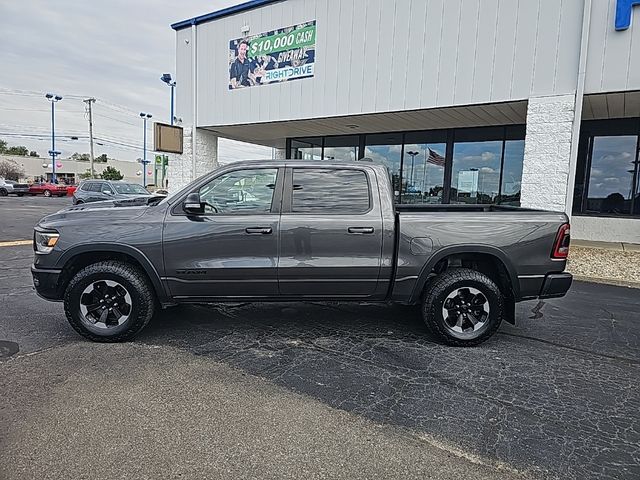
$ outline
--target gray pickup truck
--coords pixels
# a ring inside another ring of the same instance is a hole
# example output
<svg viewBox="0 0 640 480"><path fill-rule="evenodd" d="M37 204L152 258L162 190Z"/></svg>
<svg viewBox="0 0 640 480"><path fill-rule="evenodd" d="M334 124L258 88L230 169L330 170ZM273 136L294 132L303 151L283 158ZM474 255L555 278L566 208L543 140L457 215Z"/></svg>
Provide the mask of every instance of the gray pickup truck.
<svg viewBox="0 0 640 480"><path fill-rule="evenodd" d="M495 333L502 320L514 323L516 301L564 296L572 282L571 274L564 272L569 245L569 226L566 214L494 205L394 205L394 192L387 168L369 162L337 163L337 162L264 161L235 163L209 173L169 197L102 202L71 207L42 219L35 228L33 278L38 295L53 301L63 301L68 321L80 334L94 341L122 341L134 337L149 321L157 309L188 302L337 300L344 301L381 301L420 305L423 319L431 331L445 343L457 346L477 345Z"/></svg>

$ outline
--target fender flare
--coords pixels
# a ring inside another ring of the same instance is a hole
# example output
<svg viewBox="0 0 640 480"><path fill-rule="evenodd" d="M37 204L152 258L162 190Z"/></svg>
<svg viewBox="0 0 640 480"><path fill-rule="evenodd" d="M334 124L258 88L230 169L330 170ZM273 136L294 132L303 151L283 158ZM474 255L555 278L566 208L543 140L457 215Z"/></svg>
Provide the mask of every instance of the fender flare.
<svg viewBox="0 0 640 480"><path fill-rule="evenodd" d="M513 293L515 299L519 298L520 290L518 277L515 268L510 260L503 251L496 247L488 245L455 245L442 248L427 260L420 273L413 290L410 301L415 302L419 299L430 273L436 264L443 259L449 256L457 254L486 254L494 257L503 264L509 276Z"/></svg>
<svg viewBox="0 0 640 480"><path fill-rule="evenodd" d="M116 243L92 243L90 244L82 244L76 245L65 251L56 262L56 267L61 269L76 257L81 254L86 253L109 252L125 254L133 258L140 264L150 280L160 303L167 303L169 298L161 280L160 276L155 267L143 252L133 246Z"/></svg>

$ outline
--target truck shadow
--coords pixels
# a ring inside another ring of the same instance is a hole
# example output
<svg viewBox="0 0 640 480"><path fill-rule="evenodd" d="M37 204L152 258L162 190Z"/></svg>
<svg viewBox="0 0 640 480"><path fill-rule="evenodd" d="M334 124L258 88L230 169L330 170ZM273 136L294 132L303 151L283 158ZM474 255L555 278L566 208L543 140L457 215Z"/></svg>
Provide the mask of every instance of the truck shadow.
<svg viewBox="0 0 640 480"><path fill-rule="evenodd" d="M466 450L520 469L567 478L600 476L604 470L611 472L610 478L631 478L640 471L621 470L620 465L636 465L630 445L640 444L640 392L629 387L640 382L640 356L634 300L625 292L611 290L605 311L595 305L602 302L603 287L581 286L564 299L545 302L544 306L531 302L518 305L518 326L503 324L496 336L476 348L450 348L436 342L429 334L416 307L371 304L309 303L249 303L184 306L162 312L138 338L142 343L169 345L230 365L330 405L379 422L395 425L449 444L463 445ZM626 428L616 428L616 418L624 422ZM617 455L602 456L604 449Z"/></svg>

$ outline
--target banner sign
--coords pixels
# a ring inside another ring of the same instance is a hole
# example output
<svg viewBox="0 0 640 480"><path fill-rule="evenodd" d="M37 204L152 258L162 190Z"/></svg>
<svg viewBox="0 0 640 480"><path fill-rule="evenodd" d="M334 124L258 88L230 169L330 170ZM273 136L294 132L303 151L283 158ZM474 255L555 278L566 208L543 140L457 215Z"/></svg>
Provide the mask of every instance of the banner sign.
<svg viewBox="0 0 640 480"><path fill-rule="evenodd" d="M303 78L314 77L316 32L316 20L248 37L231 40L229 44L229 90L237 89Z"/></svg>

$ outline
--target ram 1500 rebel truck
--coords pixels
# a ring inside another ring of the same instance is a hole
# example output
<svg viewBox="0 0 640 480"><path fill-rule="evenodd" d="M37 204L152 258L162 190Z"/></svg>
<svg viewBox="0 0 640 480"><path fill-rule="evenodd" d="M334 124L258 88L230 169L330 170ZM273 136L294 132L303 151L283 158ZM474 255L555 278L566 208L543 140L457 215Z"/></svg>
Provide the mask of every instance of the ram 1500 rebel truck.
<svg viewBox="0 0 640 480"><path fill-rule="evenodd" d="M420 305L423 319L433 333L447 344L459 346L477 345L495 333L503 319L513 324L516 301L564 296L572 283L572 275L564 272L569 245L569 224L566 214L494 205L395 205L392 182L386 167L369 162L303 162L286 160L238 162L209 173L168 197L109 201L70 207L42 219L35 228L33 282L40 297L63 302L68 321L80 334L94 341L122 341L134 337L149 321L157 309L188 302L337 300L344 301L383 301Z"/></svg>

